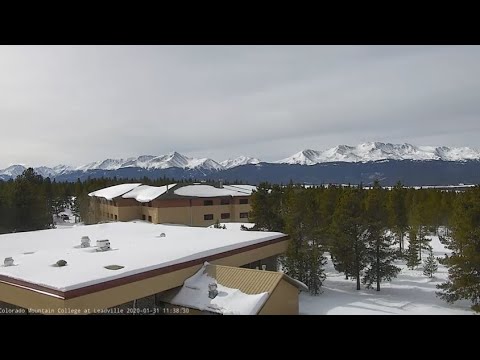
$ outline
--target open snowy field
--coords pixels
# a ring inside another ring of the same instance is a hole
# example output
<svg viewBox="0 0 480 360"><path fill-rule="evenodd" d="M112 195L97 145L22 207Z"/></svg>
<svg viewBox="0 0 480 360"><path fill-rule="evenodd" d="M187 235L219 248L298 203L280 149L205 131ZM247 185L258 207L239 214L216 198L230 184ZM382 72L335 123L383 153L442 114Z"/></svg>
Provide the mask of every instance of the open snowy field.
<svg viewBox="0 0 480 360"><path fill-rule="evenodd" d="M405 265L405 261L400 261L396 264L402 269L397 278L381 284L381 291L369 290L362 285L362 290L357 291L355 282L351 280L345 280L344 274L336 272L328 254L328 263L326 267L327 277L322 288L324 292L315 297L305 293L300 293L300 315L345 315L349 314L360 315L463 315L474 314L468 301L463 301L450 305L435 295L436 285L442 283L447 277L447 268L439 264L438 272L431 279L423 275L423 267L421 266L416 270L410 270ZM430 236L435 257L441 256L450 251L445 249L436 236ZM427 254L423 253L422 258L426 258Z"/></svg>

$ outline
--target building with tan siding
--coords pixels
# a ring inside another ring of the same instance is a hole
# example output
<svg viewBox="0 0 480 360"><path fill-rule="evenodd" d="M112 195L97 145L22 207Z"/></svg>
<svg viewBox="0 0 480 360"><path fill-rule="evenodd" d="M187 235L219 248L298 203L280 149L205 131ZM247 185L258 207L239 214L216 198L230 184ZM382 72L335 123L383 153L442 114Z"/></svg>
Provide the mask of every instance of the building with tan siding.
<svg viewBox="0 0 480 360"><path fill-rule="evenodd" d="M256 187L249 185L221 185L215 186L201 183L187 184L172 184L159 187L137 184L122 184L98 190L89 194L91 201L91 211L99 222L110 221L120 221L143 220L156 224L163 223L180 224L206 227L218 222L249 222L249 212L251 211L250 198L253 191Z"/></svg>
<svg viewBox="0 0 480 360"><path fill-rule="evenodd" d="M116 222L84 226L0 235L0 259L6 262L0 268L0 309L45 314L161 314L167 308L159 306L164 292L184 285L186 280L199 271L206 262L220 267L210 268L211 273L220 283L235 287L246 293L258 291L267 291L272 305L266 302L259 313L275 313L282 314L295 312L298 304L298 290L287 281L278 281L285 278L281 274L272 272L276 270L276 264L272 259L286 251L289 240L287 235L275 232L241 231L170 225L156 225L141 221ZM247 270L235 270L235 267L254 268L265 268L265 272L252 272L255 276L246 276ZM282 297L286 303L280 304Z"/></svg>

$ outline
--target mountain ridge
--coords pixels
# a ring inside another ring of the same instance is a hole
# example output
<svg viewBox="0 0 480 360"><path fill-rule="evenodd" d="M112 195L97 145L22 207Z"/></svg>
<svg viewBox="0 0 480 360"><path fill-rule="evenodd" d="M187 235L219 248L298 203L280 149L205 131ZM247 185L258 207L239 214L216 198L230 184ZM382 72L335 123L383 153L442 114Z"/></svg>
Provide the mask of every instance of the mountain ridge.
<svg viewBox="0 0 480 360"><path fill-rule="evenodd" d="M480 160L480 151L468 147L424 146L415 146L407 143L401 144L396 144L377 142L367 142L356 146L340 145L321 151L310 149L306 149L284 159L271 162L263 162L254 157L243 156L218 162L209 158L196 158L186 156L174 151L164 155L144 155L122 159L106 159L75 167L64 165L58 165L54 167L39 166L33 169L44 177L58 178L81 177L90 173L98 174L102 172L113 173L117 172L128 173L134 170L144 172L157 172L161 170L184 177L189 176L205 177L240 167L251 166L261 167L268 164L287 165L293 165L310 166L335 163L369 163L383 161L430 161L463 162L475 160ZM26 169L26 165L12 165L0 171L0 179L6 180L17 177Z"/></svg>

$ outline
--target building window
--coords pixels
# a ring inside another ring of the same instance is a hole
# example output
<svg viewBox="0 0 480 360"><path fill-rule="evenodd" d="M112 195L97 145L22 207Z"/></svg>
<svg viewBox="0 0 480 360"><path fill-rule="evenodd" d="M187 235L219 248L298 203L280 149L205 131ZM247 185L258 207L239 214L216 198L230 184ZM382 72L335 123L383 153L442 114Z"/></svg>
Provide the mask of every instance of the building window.
<svg viewBox="0 0 480 360"><path fill-rule="evenodd" d="M213 204L213 200L204 200L204 206L212 206Z"/></svg>
<svg viewBox="0 0 480 360"><path fill-rule="evenodd" d="M240 199L239 202L239 204L248 204L248 198L243 198L245 199Z"/></svg>
<svg viewBox="0 0 480 360"><path fill-rule="evenodd" d="M204 220L213 220L213 214L205 214L204 216Z"/></svg>
<svg viewBox="0 0 480 360"><path fill-rule="evenodd" d="M221 199L221 205L229 205L230 203L230 199Z"/></svg>
<svg viewBox="0 0 480 360"><path fill-rule="evenodd" d="M221 215L221 219L230 219L230 213L222 213Z"/></svg>
<svg viewBox="0 0 480 360"><path fill-rule="evenodd" d="M240 214L240 218L248 218L248 212L243 212L241 213Z"/></svg>
<svg viewBox="0 0 480 360"><path fill-rule="evenodd" d="M148 207L152 207L152 202L148 202Z"/></svg>
<svg viewBox="0 0 480 360"><path fill-rule="evenodd" d="M146 215L142 215L142 220L146 220Z"/></svg>
<svg viewBox="0 0 480 360"><path fill-rule="evenodd" d="M118 219L117 215L114 216L116 222Z"/></svg>
<svg viewBox="0 0 480 360"><path fill-rule="evenodd" d="M152 222L152 216L148 216L148 221L151 222Z"/></svg>

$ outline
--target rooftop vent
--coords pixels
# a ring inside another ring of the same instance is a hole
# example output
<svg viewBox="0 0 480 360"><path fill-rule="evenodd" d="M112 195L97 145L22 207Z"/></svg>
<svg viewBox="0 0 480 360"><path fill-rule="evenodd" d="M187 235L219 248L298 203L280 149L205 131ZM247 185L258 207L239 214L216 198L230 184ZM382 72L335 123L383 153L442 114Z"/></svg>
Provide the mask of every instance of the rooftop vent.
<svg viewBox="0 0 480 360"><path fill-rule="evenodd" d="M68 265L66 264L68 263L64 260L59 260L56 262L56 266L61 267Z"/></svg>
<svg viewBox="0 0 480 360"><path fill-rule="evenodd" d="M124 266L116 265L109 265L104 267L107 269L110 270L118 270L124 268Z"/></svg>
<svg viewBox="0 0 480 360"><path fill-rule="evenodd" d="M166 234L165 233L161 233L160 236L161 237L166 237Z"/></svg>
<svg viewBox="0 0 480 360"><path fill-rule="evenodd" d="M86 248L90 247L90 238L87 236L82 236L81 241L81 246L82 248Z"/></svg>
<svg viewBox="0 0 480 360"><path fill-rule="evenodd" d="M217 284L215 283L210 283L208 286L209 290L208 294L209 298L213 299L218 295Z"/></svg>
<svg viewBox="0 0 480 360"><path fill-rule="evenodd" d="M262 266L262 270L266 270L267 267L264 263Z"/></svg>
<svg viewBox="0 0 480 360"><path fill-rule="evenodd" d="M12 257L6 257L4 260L4 265L5 267L9 266L13 266L14 265L14 261Z"/></svg>
<svg viewBox="0 0 480 360"><path fill-rule="evenodd" d="M223 188L223 179L220 179L219 182L219 188Z"/></svg>
<svg viewBox="0 0 480 360"><path fill-rule="evenodd" d="M108 239L104 239L102 240L97 240L96 244L97 246L97 251L107 251L111 249L109 240Z"/></svg>

